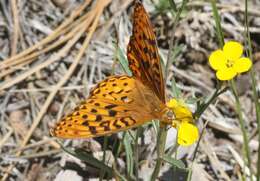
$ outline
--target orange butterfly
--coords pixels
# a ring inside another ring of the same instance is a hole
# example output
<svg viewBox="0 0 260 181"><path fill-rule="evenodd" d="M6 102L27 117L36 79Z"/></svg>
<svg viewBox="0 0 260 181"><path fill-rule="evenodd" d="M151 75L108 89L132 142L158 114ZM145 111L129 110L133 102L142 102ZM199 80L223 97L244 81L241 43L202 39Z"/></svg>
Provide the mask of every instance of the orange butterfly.
<svg viewBox="0 0 260 181"><path fill-rule="evenodd" d="M133 20L133 32L127 48L127 55L129 63L129 66L134 76L121 75L111 76L101 82L91 91L88 99L75 108L73 112L62 119L56 125L51 131L52 136L63 138L88 138L105 135L128 129L134 127L136 127L154 119L158 119L164 122L171 124L174 117L173 111L168 107L166 106L165 93L165 87L159 55L155 35L149 18L143 6L139 1L135 1Z"/></svg>

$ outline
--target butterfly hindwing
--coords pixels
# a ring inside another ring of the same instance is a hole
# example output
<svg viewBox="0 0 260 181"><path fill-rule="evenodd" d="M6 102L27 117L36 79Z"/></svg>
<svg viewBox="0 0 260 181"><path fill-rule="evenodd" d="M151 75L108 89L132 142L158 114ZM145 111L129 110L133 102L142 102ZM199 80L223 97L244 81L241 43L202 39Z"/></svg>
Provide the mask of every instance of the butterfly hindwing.
<svg viewBox="0 0 260 181"><path fill-rule="evenodd" d="M54 136L65 138L87 138L104 135L122 130L129 129L129 128L143 124L143 121L138 120L134 117L128 113L125 112L132 110L127 109L126 106L115 105L115 103L111 101L102 101L98 99L87 99L86 103L82 104L75 109L73 113L68 115L59 122L52 131ZM98 103L98 106L94 105Z"/></svg>
<svg viewBox="0 0 260 181"><path fill-rule="evenodd" d="M138 80L134 78L126 76L111 76L101 82L92 90L88 99L75 108L73 112L61 119L51 131L52 136L64 138L87 138L100 136L124 130L141 125L146 122L160 117L160 111L163 107L159 100L150 89L148 89ZM155 110L159 110L156 114Z"/></svg>

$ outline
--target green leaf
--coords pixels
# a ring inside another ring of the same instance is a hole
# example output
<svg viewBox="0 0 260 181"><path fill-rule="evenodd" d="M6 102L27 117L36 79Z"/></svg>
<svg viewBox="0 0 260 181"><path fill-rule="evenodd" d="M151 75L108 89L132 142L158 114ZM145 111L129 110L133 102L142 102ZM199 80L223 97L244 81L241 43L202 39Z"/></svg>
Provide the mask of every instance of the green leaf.
<svg viewBox="0 0 260 181"><path fill-rule="evenodd" d="M110 167L106 165L101 161L100 161L92 156L92 155L88 153L84 150L80 149L78 149L74 151L70 150L66 148L61 145L61 147L64 151L73 156L81 160L86 162L91 165L102 170L107 173L109 177L112 177L113 175L113 169Z"/></svg>
<svg viewBox="0 0 260 181"><path fill-rule="evenodd" d="M170 6L174 4L170 4L169 0L160 0L156 5L155 3L155 7L158 12L162 13L167 11L171 8L173 8Z"/></svg>
<svg viewBox="0 0 260 181"><path fill-rule="evenodd" d="M186 169L185 166L185 164L180 160L175 159L170 156L166 155L164 155L163 158L163 160L167 162L173 166L175 166L181 169Z"/></svg>
<svg viewBox="0 0 260 181"><path fill-rule="evenodd" d="M222 48L224 45L224 38L221 25L221 20L218 10L216 3L216 0L211 0L211 3L213 15L215 21L216 27L216 31L220 47Z"/></svg>
<svg viewBox="0 0 260 181"><path fill-rule="evenodd" d="M127 169L128 176L131 177L133 176L134 163L132 162L134 161L133 156L133 151L131 145L132 145L131 142L131 137L128 132L127 130L125 133L124 131L124 134L123 141L126 153L126 157Z"/></svg>
<svg viewBox="0 0 260 181"><path fill-rule="evenodd" d="M173 97L179 99L181 96L181 91L177 86L175 79L172 79L172 83L171 81L172 85L171 87L172 91Z"/></svg>
<svg viewBox="0 0 260 181"><path fill-rule="evenodd" d="M177 7L175 1L173 0L169 0L169 3L172 9L176 12L177 11Z"/></svg>
<svg viewBox="0 0 260 181"><path fill-rule="evenodd" d="M123 175L122 176L116 168L115 170L115 166L114 168L113 166L114 172L116 176L115 175L116 180L124 181L128 181L127 180ZM116 178L117 177L119 178Z"/></svg>
<svg viewBox="0 0 260 181"><path fill-rule="evenodd" d="M173 49L172 51L173 51L171 59L177 60L176 59L176 57L178 57L185 47L185 45L183 44L176 44Z"/></svg>
<svg viewBox="0 0 260 181"><path fill-rule="evenodd" d="M156 136L158 134L160 127L159 121L157 120L152 120L152 125L156 133Z"/></svg>
<svg viewBox="0 0 260 181"><path fill-rule="evenodd" d="M116 56L120 63L123 69L127 74L131 76L132 74L131 69L130 71L128 61L123 52L121 48L120 47L116 47L117 51L116 49Z"/></svg>
<svg viewBox="0 0 260 181"><path fill-rule="evenodd" d="M192 97L188 97L185 102L185 103L190 104L194 104L200 101L200 98Z"/></svg>

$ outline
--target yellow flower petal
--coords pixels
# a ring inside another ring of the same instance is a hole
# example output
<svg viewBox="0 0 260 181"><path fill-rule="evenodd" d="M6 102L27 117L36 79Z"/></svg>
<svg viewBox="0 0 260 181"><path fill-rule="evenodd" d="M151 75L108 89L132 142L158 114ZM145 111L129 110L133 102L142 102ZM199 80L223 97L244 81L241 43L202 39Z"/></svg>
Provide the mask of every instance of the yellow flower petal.
<svg viewBox="0 0 260 181"><path fill-rule="evenodd" d="M234 69L235 69L237 73L242 73L247 71L251 68L252 64L252 61L248 58L244 57L242 58L241 58L235 61L234 65Z"/></svg>
<svg viewBox="0 0 260 181"><path fill-rule="evenodd" d="M240 43L233 41L228 41L230 42L226 42L223 48L223 51L225 55L227 58L227 59L231 60L235 60L234 61L238 59L242 56L243 51L243 47Z"/></svg>
<svg viewBox="0 0 260 181"><path fill-rule="evenodd" d="M172 109L173 112L175 117L175 120L181 121L184 122L182 121L192 122L193 120L192 113L189 109L184 103L183 101L182 103L182 100L171 99L168 103L167 101L167 106Z"/></svg>
<svg viewBox="0 0 260 181"><path fill-rule="evenodd" d="M228 80L230 80L235 77L237 73L236 72L234 68L232 66L231 68L227 68L223 69L217 71L216 75L218 79L223 81Z"/></svg>
<svg viewBox="0 0 260 181"><path fill-rule="evenodd" d="M176 107L173 111L176 118L178 120L184 122L182 121L192 122L192 120L193 120L191 111L186 107L180 106L182 107Z"/></svg>
<svg viewBox="0 0 260 181"><path fill-rule="evenodd" d="M209 62L211 67L215 70L217 70L221 69L226 68L227 58L225 56L224 52L221 50L217 50L213 52L212 52L209 58Z"/></svg>
<svg viewBox="0 0 260 181"><path fill-rule="evenodd" d="M174 108L178 106L178 101L176 99L172 99L168 102L167 103L167 107L172 108Z"/></svg>
<svg viewBox="0 0 260 181"><path fill-rule="evenodd" d="M192 144L196 141L198 140L199 134L198 128L194 125L190 123L186 122L184 122L180 124L178 131L178 135L177 140L178 144L184 146L188 146Z"/></svg>

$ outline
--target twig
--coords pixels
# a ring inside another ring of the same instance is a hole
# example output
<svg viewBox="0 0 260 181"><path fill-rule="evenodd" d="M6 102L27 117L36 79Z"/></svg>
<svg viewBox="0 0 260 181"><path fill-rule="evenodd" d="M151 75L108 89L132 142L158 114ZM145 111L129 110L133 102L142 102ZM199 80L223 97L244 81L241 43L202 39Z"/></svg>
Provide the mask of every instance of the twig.
<svg viewBox="0 0 260 181"><path fill-rule="evenodd" d="M8 68L9 72L8 70L6 74L6 70L5 70L0 74L0 78L7 74L13 73L12 72L17 69L16 68L19 64L21 67L30 63L35 60L38 56L47 52L50 52L50 50L54 49L64 44L74 36L77 31L76 29L78 29L78 25L80 24L88 18L90 12L87 12L86 14L82 16L74 22L73 22L69 25L63 29L58 32L60 33L55 36L53 36L53 39L48 41L54 41L53 43L47 44L48 43L47 41L46 46L45 48L39 47L38 46L39 50L37 48L37 50L33 52L29 52L31 53L22 57L21 57L16 58L11 60L13 61L9 61L9 59L3 61L3 66L4 68ZM58 36L62 36L62 38L61 38L56 41L55 41L54 40L58 38ZM1 67L1 61L0 63L0 69ZM52 36L52 33L51 35L48 36ZM13 70L9 70L12 69L13 67ZM45 46L45 45L41 45L44 46Z"/></svg>
<svg viewBox="0 0 260 181"><path fill-rule="evenodd" d="M11 51L11 56L15 55L17 52L18 35L19 33L19 18L18 13L17 4L16 0L11 0L11 5L13 16L13 34L12 38Z"/></svg>
<svg viewBox="0 0 260 181"><path fill-rule="evenodd" d="M5 68L7 63L10 62L14 61L14 60L25 56L28 54L29 54L40 47L41 47L48 43L54 39L59 36L60 31L61 31L67 26L72 23L74 19L80 15L86 7L92 1L90 0L85 0L85 2L77 9L72 13L70 17L65 20L53 33L42 40L31 47L16 55L9 58L2 62L0 62L0 69Z"/></svg>
<svg viewBox="0 0 260 181"><path fill-rule="evenodd" d="M4 136L0 141L0 150L1 148L8 139L9 139L13 132L13 131L12 127L8 132L8 133L4 135Z"/></svg>
<svg viewBox="0 0 260 181"><path fill-rule="evenodd" d="M102 13L104 8L110 3L110 0L100 0L96 3L96 7L93 11L93 16L89 17L88 21L84 24L83 28L82 33L88 28L93 19L94 18L95 18L91 27L90 28L88 33L77 56L69 68L66 74L58 83L55 88L49 95L47 99L41 108L41 109L33 123L24 139L22 143L22 147L26 145L35 129L37 127L45 113L52 101L54 97L60 88L61 87L65 84L72 74L77 66L86 49L88 46L94 32L96 28L100 17ZM9 174L14 167L14 165L10 165L6 174L3 176L2 181L5 181L8 177ZM17 157L21 155L22 151L20 151L16 153Z"/></svg>
<svg viewBox="0 0 260 181"><path fill-rule="evenodd" d="M224 9L228 9L225 11L234 12L245 12L245 6L244 8L242 4L231 4L225 3L221 4L220 3L216 4L216 7ZM210 6L210 3L206 2L198 1L192 1L188 3L187 6L195 6L199 7L206 6ZM251 15L256 16L260 16L260 11L255 6L254 8L250 8L250 10L248 10L248 13Z"/></svg>
<svg viewBox="0 0 260 181"><path fill-rule="evenodd" d="M202 141L200 145L202 150L205 151L205 152L209 158L210 161L215 172L218 173L215 171L218 171L225 180L230 181L231 181L231 180L224 170L223 169L221 164L216 154L212 148L212 146L208 143L204 141Z"/></svg>
<svg viewBox="0 0 260 181"><path fill-rule="evenodd" d="M86 20L76 28L75 29L73 32L75 33L75 36L70 40L68 42L59 52L52 57L40 64L34 67L33 67L24 73L20 75L19 75L12 79L8 81L6 81L1 84L0 85L0 90L8 88L15 84L16 84L25 79L30 75L53 63L56 61L60 60L61 58L67 54L72 47L80 38L85 30L86 24L88 24L90 23L89 19L93 18L94 14L92 12L92 15Z"/></svg>
<svg viewBox="0 0 260 181"><path fill-rule="evenodd" d="M250 169L248 168L243 160L237 152L229 145L227 145L227 147L237 162L240 166L241 168L245 168L242 170L244 170L246 175L250 176L251 174ZM253 175L253 180L257 180L256 179Z"/></svg>
<svg viewBox="0 0 260 181"><path fill-rule="evenodd" d="M29 159L41 157L47 156L51 155L56 154L62 151L61 149L56 150L58 149L54 150L50 150L52 151L43 152L34 154L19 156L18 158L25 159Z"/></svg>

